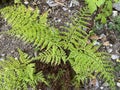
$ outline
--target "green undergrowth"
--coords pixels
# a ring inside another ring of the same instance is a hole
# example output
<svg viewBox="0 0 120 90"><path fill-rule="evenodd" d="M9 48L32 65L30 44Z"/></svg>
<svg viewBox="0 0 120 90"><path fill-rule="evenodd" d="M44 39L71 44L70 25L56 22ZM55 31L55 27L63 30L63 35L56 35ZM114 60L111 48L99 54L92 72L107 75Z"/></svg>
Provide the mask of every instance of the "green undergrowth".
<svg viewBox="0 0 120 90"><path fill-rule="evenodd" d="M67 67L66 69L68 68L69 74L73 76L72 78L69 78L69 82L70 82L72 86L79 87L82 82L83 84L85 80L88 80L88 78L92 78L94 72L95 72L97 76L99 73L99 78L101 78L105 81L109 83L112 89L113 90L115 85L114 80L113 69L112 64L108 59L109 56L104 52L98 52L98 50L99 46L94 46L93 43L89 42L89 38L90 34L86 33L87 32L83 30L86 28L88 29L89 22L91 14L91 13L87 7L82 8L76 15L72 17L72 24L71 24L67 27L62 27L65 31L61 31L58 29L48 25L47 22L47 17L48 13L47 12L40 16L38 15L38 11L37 7L35 11L31 11L27 9L22 5L17 5L13 6L9 6L2 9L0 9L0 12L2 15L8 22L12 27L11 30L3 32L0 34L6 33L10 35L15 36L18 38L21 38L24 42L29 43L33 43L33 45L38 51L39 55L35 57L29 58L28 59L29 56L25 57L23 56L27 56L19 50L20 56L19 60L15 60L15 58L8 58L8 60L0 61L2 69L1 67L0 71L1 72L0 80L1 80L0 84L3 89L4 90L11 90L19 88L18 90L23 90L23 88L27 88L30 84L31 87L35 87L36 83L40 80L41 81L45 84L49 84L49 86L53 86L52 85L49 80L48 78L51 77L55 77L54 75L50 74L49 75L44 77L44 74L42 74L42 68L41 71L37 74L33 74L34 72L35 66L31 62L35 61L39 61L43 63L51 66L56 67L60 65L64 65L68 64L71 68ZM60 81L59 75L60 76L64 77L64 69L63 72L61 67L58 77L58 79L56 76L57 81L60 85L64 85L59 83L65 83L65 81ZM61 89L68 90L64 88L66 87L61 87ZM54 81L54 78L51 79ZM48 80L45 79L46 77Z"/></svg>

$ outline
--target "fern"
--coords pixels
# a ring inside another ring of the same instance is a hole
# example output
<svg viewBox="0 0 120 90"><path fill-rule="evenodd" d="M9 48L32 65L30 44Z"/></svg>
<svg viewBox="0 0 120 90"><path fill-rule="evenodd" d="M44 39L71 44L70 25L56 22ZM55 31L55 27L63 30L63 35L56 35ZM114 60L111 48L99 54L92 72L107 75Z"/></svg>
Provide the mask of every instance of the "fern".
<svg viewBox="0 0 120 90"><path fill-rule="evenodd" d="M7 7L3 9L0 10L0 11L4 17L6 17L8 21L8 23L12 23L12 28L9 32L9 34L18 36L20 38L24 40L25 42L34 43L34 46L37 48L41 47L40 48L41 52L42 51L45 49L46 49L42 54L40 53L41 62L42 61L48 62L48 63L52 61L52 64L60 64L61 60L66 61L66 56L64 50L63 51L60 45L60 43L61 37L60 39L59 35L60 37L59 32L56 28L51 27L51 28L46 24L47 20L47 13L46 13L38 19L37 20L38 15L37 11L39 10L37 9L33 12L29 10L28 10L22 5L20 6L15 6ZM48 56L50 57L45 57Z"/></svg>
<svg viewBox="0 0 120 90"><path fill-rule="evenodd" d="M35 72L34 68L34 64L29 62L31 62L31 60L29 60L29 58L26 54L19 50L19 52L20 56L18 60L16 60L16 59L12 57L8 57L7 60L0 61L0 67L1 65L0 72L0 89L3 90L27 90L28 86L29 86L34 89L35 89L36 86L39 80L40 81L46 83L48 86L48 84L43 75L42 72L40 72L36 74L34 74Z"/></svg>
<svg viewBox="0 0 120 90"><path fill-rule="evenodd" d="M91 44L87 44L89 36L84 30L83 32L83 28L89 28L86 26L90 23L86 22L90 20L90 14L87 8L84 8L82 11L73 17L73 25L69 26L71 27L65 28L65 29L69 30L66 32L62 32L62 38L64 38L64 43L67 42L67 47L70 52L70 54L67 59L69 60L72 67L76 73L75 78L75 83L78 87L80 83L80 81L84 82L87 78L91 78L90 77L94 71L97 73L101 73L101 77L102 77L110 83L111 87L114 87L115 84L114 81L113 69L112 64L108 61L107 54L102 52L97 52L97 51L99 47L94 46L91 42Z"/></svg>
<svg viewBox="0 0 120 90"><path fill-rule="evenodd" d="M3 17L6 17L8 21L8 23L12 24L12 28L10 31L4 32L11 35L15 35L27 42L32 43L33 43L35 47L40 49L40 52L38 56L34 58L31 59L34 60L40 60L41 62L50 63L51 63L52 66L61 64L61 62L62 60L65 64L67 60L68 61L69 61L72 68L75 72L74 80L75 85L79 85L82 80L83 83L83 81L91 76L93 72L100 73L101 73L100 76L104 78L111 86L112 88L114 85L114 77L112 73L113 73L113 68L110 63L107 59L105 54L101 52L97 52L98 48L91 43L89 45L88 42L89 34L88 34L84 31L85 27L86 29L89 27L87 27L89 23L88 22L90 19L91 14L90 13L88 10L88 8L84 8L79 12L72 18L72 24L68 27L64 27L62 28L66 30L61 32L59 30L53 27L49 27L46 22L47 22L47 13L43 14L45 15L40 16L40 19L36 18L39 17L37 13L37 8L34 12L26 9L23 5L19 5L21 6L14 6L4 8L0 10L1 14L2 12Z"/></svg>
<svg viewBox="0 0 120 90"><path fill-rule="evenodd" d="M88 29L87 25L90 24L88 22L90 19L90 13L84 11L88 11L87 8L85 8L80 11L82 12L78 12L77 15L76 14L74 18L72 18L72 21L73 25L69 25L71 26L67 28L67 27L64 28L68 31L62 32L60 33L62 34L61 38L63 38L63 44L65 43L67 44L64 44L68 46L63 46L69 49L71 52L73 48L74 49L77 49L81 47L81 46L85 46L87 44L88 34L83 30L84 28ZM80 15L82 16L79 16Z"/></svg>

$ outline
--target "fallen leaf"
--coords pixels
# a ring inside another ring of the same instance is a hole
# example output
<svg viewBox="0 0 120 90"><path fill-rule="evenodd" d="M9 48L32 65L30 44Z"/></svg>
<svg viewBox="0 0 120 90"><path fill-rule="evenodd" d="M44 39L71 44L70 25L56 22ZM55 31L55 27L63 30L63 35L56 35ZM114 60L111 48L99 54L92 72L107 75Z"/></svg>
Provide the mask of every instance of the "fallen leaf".
<svg viewBox="0 0 120 90"><path fill-rule="evenodd" d="M110 45L109 41L105 41L107 42L103 42L103 45L106 46L110 46Z"/></svg>
<svg viewBox="0 0 120 90"><path fill-rule="evenodd" d="M95 33L94 35L90 36L90 39L93 40L98 40L99 39L99 35L98 37Z"/></svg>
<svg viewBox="0 0 120 90"><path fill-rule="evenodd" d="M99 87L99 84L97 78L93 78L90 83L90 85L91 85L97 88Z"/></svg>

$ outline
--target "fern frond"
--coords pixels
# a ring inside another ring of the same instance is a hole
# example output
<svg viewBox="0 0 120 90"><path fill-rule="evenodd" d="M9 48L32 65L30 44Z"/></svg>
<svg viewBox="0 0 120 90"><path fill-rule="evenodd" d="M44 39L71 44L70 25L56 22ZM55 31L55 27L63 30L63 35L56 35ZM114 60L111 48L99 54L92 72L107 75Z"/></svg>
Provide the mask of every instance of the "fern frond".
<svg viewBox="0 0 120 90"><path fill-rule="evenodd" d="M44 49L45 49L44 53L40 53L39 60L44 61L47 63L51 61L56 64L60 64L61 60L62 60L64 59L62 58L67 56L63 53L65 53L60 42L61 40L59 33L59 30L53 27L50 27L46 24L47 20L47 12L40 16L40 19L36 17L39 17L37 12L38 10L37 8L34 12L26 9L25 6L21 5L19 6L7 7L3 9L0 10L0 11L5 18L7 18L8 22L8 23L12 24L12 29L6 33L17 36L26 42L31 43L33 43L36 48L40 48L40 52L41 51ZM47 55L47 59L46 57ZM65 63L65 60L64 61Z"/></svg>
<svg viewBox="0 0 120 90"><path fill-rule="evenodd" d="M73 68L76 73L75 79L78 83L77 82L78 86L81 80L83 83L87 78L91 78L89 77L91 76L93 72L100 73L100 78L102 78L108 82L109 84L110 82L111 87L114 87L115 83L114 82L114 78L113 71L114 71L111 63L106 57L104 53L100 52L96 52L97 50L97 48L95 52L93 52L93 48L95 47L91 47L88 45L84 47L84 50L77 51L79 50L73 51L71 52L69 58L71 64Z"/></svg>
<svg viewBox="0 0 120 90"><path fill-rule="evenodd" d="M89 13L87 8L85 8L83 9L75 15L72 19L72 25L71 25L68 27L62 27L67 31L61 32L60 33L62 34L61 38L63 38L63 43L67 43L67 46L64 47L71 49L76 48L74 49L78 48L77 49L81 47L81 46L85 46L87 43L87 39L85 39L89 36L88 35L83 29L84 28L88 28L87 25L89 24L88 21L89 19L90 21L90 13Z"/></svg>
<svg viewBox="0 0 120 90"><path fill-rule="evenodd" d="M35 72L34 67L36 66L32 63L30 63L31 59L30 61L26 54L19 50L19 52L20 56L18 60L16 60L16 59L12 57L8 57L7 60L0 61L0 68L1 66L0 71L0 89L3 90L15 90L13 89L22 90L27 90L28 86L30 86L35 89L36 86L38 81L44 82L47 86L48 84L43 75L42 72L40 72L36 74L34 74Z"/></svg>
<svg viewBox="0 0 120 90"><path fill-rule="evenodd" d="M70 50L70 55L69 53L68 60L69 60L71 65L73 69L76 73L75 80L76 84L80 85L80 81L84 82L85 80L91 76L93 72L101 73L102 77L111 84L111 88L112 87L115 85L114 80L113 69L112 64L108 61L106 57L107 57L104 53L100 52L97 51L99 47L94 46L92 43L90 44L87 43L89 35L89 34L85 33L87 32L82 29L87 28L89 28L86 26L90 23L87 22L90 20L90 14L87 8L84 9L80 11L80 13L75 15L72 20L73 24L71 25L67 28L64 29L68 30L60 33L64 36L60 36L65 39L63 39L64 44L66 41L67 45L68 46L64 46L69 50Z"/></svg>
<svg viewBox="0 0 120 90"><path fill-rule="evenodd" d="M50 63L52 65L59 65L61 62L62 60L65 64L67 60L66 58L67 58L65 51L60 47L54 46L52 47L54 48L51 48L41 53L40 54L38 57L31 59L33 60L37 60L41 59L41 61L47 63L47 64Z"/></svg>
<svg viewBox="0 0 120 90"><path fill-rule="evenodd" d="M38 15L37 10L39 9L37 9L33 12L29 10L26 9L25 6L21 5L17 7L17 6L6 7L6 8L0 10L0 11L5 18L7 18L8 23L12 24L12 29L10 30L10 34L14 35L18 35L23 39L28 41L29 42L35 42L34 44L39 46L44 43L45 40L46 40L48 44L48 41L52 41L50 37L55 37L53 36L57 34L52 35L54 34L53 33L58 31L56 30L53 32L47 25L46 23L47 19L47 13L46 13L37 20ZM42 47L45 48L45 47L46 46ZM42 40L43 38L44 40Z"/></svg>

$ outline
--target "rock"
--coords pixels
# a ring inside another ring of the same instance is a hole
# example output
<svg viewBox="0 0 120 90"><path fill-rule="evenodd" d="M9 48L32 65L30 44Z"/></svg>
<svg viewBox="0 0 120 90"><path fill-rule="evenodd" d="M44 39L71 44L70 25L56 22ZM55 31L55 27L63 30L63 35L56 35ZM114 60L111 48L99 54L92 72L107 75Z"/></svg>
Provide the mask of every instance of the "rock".
<svg viewBox="0 0 120 90"><path fill-rule="evenodd" d="M99 38L99 40L100 38L102 42L104 42L108 41L106 35L105 34L101 34Z"/></svg>
<svg viewBox="0 0 120 90"><path fill-rule="evenodd" d="M30 3L26 0L25 0L24 4L27 5Z"/></svg>
<svg viewBox="0 0 120 90"><path fill-rule="evenodd" d="M46 2L50 7L54 7L59 5L59 4L51 0L47 0L47 2Z"/></svg>
<svg viewBox="0 0 120 90"><path fill-rule="evenodd" d="M113 49L108 47L105 48L107 48L107 52L110 53L114 50Z"/></svg>
<svg viewBox="0 0 120 90"><path fill-rule="evenodd" d="M101 34L100 37L101 40L103 38L107 36L105 34Z"/></svg>
<svg viewBox="0 0 120 90"><path fill-rule="evenodd" d="M103 84L104 87L108 87L110 85L106 82L104 83Z"/></svg>
<svg viewBox="0 0 120 90"><path fill-rule="evenodd" d="M96 45L100 45L100 42L96 41L95 40L93 44Z"/></svg>
<svg viewBox="0 0 120 90"><path fill-rule="evenodd" d="M1 58L0 57L0 61L3 61L5 59Z"/></svg>
<svg viewBox="0 0 120 90"><path fill-rule="evenodd" d="M79 6L79 2L76 0L71 0L71 2L69 6L69 7L78 6Z"/></svg>
<svg viewBox="0 0 120 90"><path fill-rule="evenodd" d="M113 45L113 53L120 54L120 51L119 53L120 49L120 42L119 41L115 41L117 42Z"/></svg>
<svg viewBox="0 0 120 90"><path fill-rule="evenodd" d="M105 88L101 86L100 89L103 90Z"/></svg>
<svg viewBox="0 0 120 90"><path fill-rule="evenodd" d="M114 17L118 16L118 11L112 11L112 16Z"/></svg>
<svg viewBox="0 0 120 90"><path fill-rule="evenodd" d="M113 60L118 59L120 57L116 54L112 54L111 57Z"/></svg>
<svg viewBox="0 0 120 90"><path fill-rule="evenodd" d="M60 2L56 0L55 1L51 0L47 0L47 2L46 2L50 7L61 6L65 6L63 2Z"/></svg>
<svg viewBox="0 0 120 90"><path fill-rule="evenodd" d="M61 8L65 11L67 11L69 9L65 7Z"/></svg>
<svg viewBox="0 0 120 90"><path fill-rule="evenodd" d="M117 82L117 86L120 87L120 82Z"/></svg>
<svg viewBox="0 0 120 90"><path fill-rule="evenodd" d="M114 3L113 6L113 8L117 10L118 11L120 11L120 2L116 3Z"/></svg>
<svg viewBox="0 0 120 90"><path fill-rule="evenodd" d="M6 56L4 55L6 54L1 54L2 57Z"/></svg>

